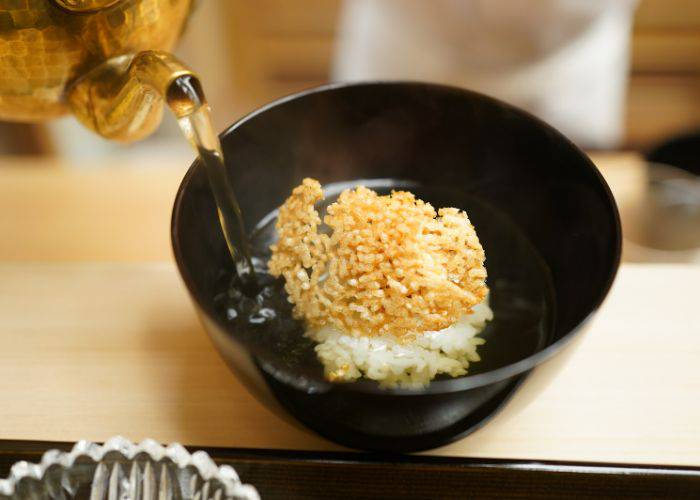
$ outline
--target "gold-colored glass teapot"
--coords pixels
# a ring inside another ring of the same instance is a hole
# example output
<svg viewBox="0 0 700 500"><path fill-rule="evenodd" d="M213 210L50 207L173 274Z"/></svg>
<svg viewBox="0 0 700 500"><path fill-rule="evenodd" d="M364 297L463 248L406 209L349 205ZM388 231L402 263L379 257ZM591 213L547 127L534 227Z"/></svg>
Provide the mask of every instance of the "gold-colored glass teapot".
<svg viewBox="0 0 700 500"><path fill-rule="evenodd" d="M34 122L43 121L71 112L86 126L106 138L129 142L145 137L159 125L162 115L163 99L172 83L180 76L194 76L190 70L168 53L180 34L195 0L0 0L0 120Z"/></svg>

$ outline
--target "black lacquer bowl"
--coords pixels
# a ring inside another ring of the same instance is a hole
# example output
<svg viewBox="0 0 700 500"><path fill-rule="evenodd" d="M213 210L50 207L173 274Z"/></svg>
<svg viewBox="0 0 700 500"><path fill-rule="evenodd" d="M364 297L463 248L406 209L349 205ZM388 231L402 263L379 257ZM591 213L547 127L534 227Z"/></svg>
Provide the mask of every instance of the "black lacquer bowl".
<svg viewBox="0 0 700 500"><path fill-rule="evenodd" d="M583 329L606 296L619 266L621 235L617 209L605 181L586 155L551 127L512 106L466 90L422 83L368 83L322 87L283 99L246 116L221 135L226 160L247 224L257 245L264 248L264 223L304 177L314 177L327 186L329 195L359 181L384 193L392 187L407 188L436 207L453 206L466 210L476 228L486 252L491 305L496 316L482 334L487 343L479 349L483 361L471 365L467 376L434 380L425 390L387 389L367 380L336 385L325 381L311 344L298 333L242 330L228 320L215 299L230 266L204 170L196 161L179 189L173 213L172 238L178 266L206 328L218 350L251 391L283 417L292 417L317 433L348 447L377 450L408 451L432 448L452 441L482 426L510 397L524 377L537 365L550 358Z"/></svg>

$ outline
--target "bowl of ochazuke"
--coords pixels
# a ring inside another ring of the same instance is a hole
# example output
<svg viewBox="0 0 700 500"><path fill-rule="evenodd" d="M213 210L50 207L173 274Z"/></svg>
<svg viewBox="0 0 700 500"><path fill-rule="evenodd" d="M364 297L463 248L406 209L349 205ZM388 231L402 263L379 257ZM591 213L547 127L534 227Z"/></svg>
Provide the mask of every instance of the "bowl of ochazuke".
<svg viewBox="0 0 700 500"><path fill-rule="evenodd" d="M213 344L251 392L280 414L333 441L354 448L410 452L440 446L474 431L502 408L530 371L559 352L573 338L582 333L609 291L619 264L621 236L618 212L608 186L587 156L552 127L506 103L463 89L416 82L381 82L324 86L281 99L241 119L220 135L228 177L240 205L253 272L234 265L219 225L216 206L203 166L196 160L181 184L173 212L172 239L178 267Z"/></svg>

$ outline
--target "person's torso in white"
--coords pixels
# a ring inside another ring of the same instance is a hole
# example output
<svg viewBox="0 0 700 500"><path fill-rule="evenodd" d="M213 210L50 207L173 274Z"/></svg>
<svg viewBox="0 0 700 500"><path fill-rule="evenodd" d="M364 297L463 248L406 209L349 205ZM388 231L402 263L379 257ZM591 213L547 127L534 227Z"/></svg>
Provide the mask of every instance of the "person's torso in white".
<svg viewBox="0 0 700 500"><path fill-rule="evenodd" d="M628 66L629 39L635 0L345 0L341 20L333 76L335 80L398 79L434 81L462 86L497 97L529 110L552 124L581 145L592 147L612 147L619 141L621 135Z"/></svg>

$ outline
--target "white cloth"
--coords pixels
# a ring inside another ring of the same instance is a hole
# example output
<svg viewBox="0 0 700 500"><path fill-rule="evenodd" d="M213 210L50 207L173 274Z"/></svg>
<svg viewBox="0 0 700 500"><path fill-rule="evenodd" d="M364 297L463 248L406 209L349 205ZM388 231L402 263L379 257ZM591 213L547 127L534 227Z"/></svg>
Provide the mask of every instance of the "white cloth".
<svg viewBox="0 0 700 500"><path fill-rule="evenodd" d="M458 85L497 97L533 112L583 146L604 148L616 146L622 136L630 34L636 0L345 0L341 17L338 42L333 74L334 80L406 79L432 81Z"/></svg>

